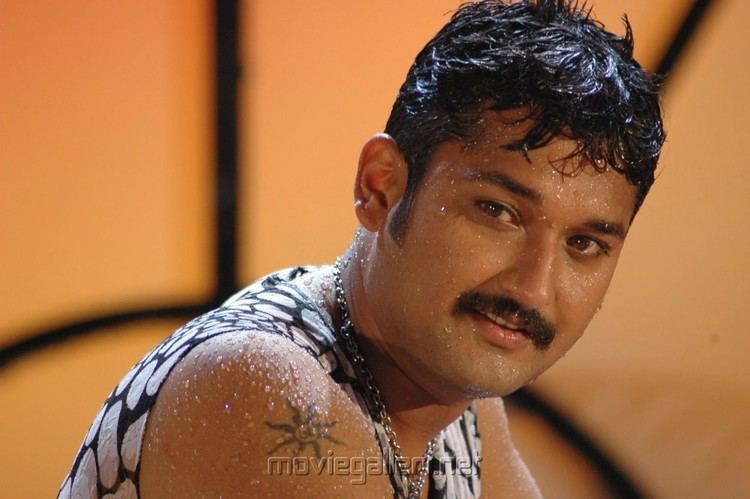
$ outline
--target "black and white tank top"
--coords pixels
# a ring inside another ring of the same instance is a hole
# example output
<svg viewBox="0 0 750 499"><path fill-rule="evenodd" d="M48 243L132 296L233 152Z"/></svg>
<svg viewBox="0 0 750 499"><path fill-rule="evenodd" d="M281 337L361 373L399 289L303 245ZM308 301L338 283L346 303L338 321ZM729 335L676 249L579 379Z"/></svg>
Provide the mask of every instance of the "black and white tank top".
<svg viewBox="0 0 750 499"><path fill-rule="evenodd" d="M59 492L58 499L74 498L137 499L139 494L140 453L149 413L154 404L162 384L171 371L190 350L209 338L230 332L247 331L282 335L317 359L320 365L363 411L370 419L365 392L336 336L330 316L324 308L319 308L294 280L316 269L311 267L298 267L270 274L230 298L224 305L193 320L168 337L136 364L111 393L96 417L83 441L72 467ZM475 411L473 405L439 434L429 473L429 499L475 498L480 496L480 473L481 447ZM406 486L398 473L391 469L390 449L385 432L379 423L373 421L377 439L383 452L396 497L406 497Z"/></svg>

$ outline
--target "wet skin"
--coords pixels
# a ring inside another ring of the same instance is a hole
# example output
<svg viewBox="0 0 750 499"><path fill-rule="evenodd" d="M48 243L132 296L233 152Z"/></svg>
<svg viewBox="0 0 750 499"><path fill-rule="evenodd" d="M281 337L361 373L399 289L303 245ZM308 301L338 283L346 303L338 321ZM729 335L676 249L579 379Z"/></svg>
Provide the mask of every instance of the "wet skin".
<svg viewBox="0 0 750 499"><path fill-rule="evenodd" d="M366 209L374 196L386 203L399 197L398 190L403 188L398 165L394 166L392 183L382 180L387 177L379 170L360 191L359 213L369 231L359 241L354 262L365 262L353 271L362 275L352 293L355 321L372 345L371 351L388 365L381 367L381 378L396 379L384 371L398 371L419 391L445 405L482 396L505 395L528 383L557 361L582 334L600 304L611 279L631 220L636 190L624 177L611 169L599 174L588 164L576 175L561 174L580 165L581 158L565 159L577 146L571 140L557 139L548 146L528 152L528 157L502 146L520 138L530 124L506 125L500 113L486 113L482 137L471 146L456 142L443 143L434 152L411 209L405 239L398 245L387 229L395 203L368 219ZM549 328L542 334L531 320L532 316ZM369 179L360 175L360 185Z"/></svg>

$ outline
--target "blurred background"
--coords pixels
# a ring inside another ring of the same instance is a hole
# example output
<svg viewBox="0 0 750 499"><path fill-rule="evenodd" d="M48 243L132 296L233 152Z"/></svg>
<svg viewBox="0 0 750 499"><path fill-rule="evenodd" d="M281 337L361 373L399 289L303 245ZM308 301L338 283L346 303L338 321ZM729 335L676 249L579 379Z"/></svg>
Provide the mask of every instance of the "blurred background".
<svg viewBox="0 0 750 499"><path fill-rule="evenodd" d="M355 229L351 189L359 148L369 136L382 130L394 98L413 57L459 3L453 0L299 1L121 0L117 2L0 0L0 450L2 497L53 497L95 413L110 390L136 360L182 322L263 274L288 265L329 262L346 247ZM592 0L595 15L613 31L623 33L620 17L627 12L634 27L637 57L649 69L669 72L663 95L668 135L658 180L636 220L604 307L574 350L530 388L508 401L515 439L547 497L750 498L750 366L750 334L742 318L750 293L749 170L746 164L750 110L747 26L750 3L740 0Z"/></svg>

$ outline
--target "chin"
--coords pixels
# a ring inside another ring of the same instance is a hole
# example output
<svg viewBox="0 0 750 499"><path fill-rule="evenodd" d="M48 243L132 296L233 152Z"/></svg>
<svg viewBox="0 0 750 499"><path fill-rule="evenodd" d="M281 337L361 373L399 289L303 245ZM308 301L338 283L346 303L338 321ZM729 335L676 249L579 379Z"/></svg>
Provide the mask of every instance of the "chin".
<svg viewBox="0 0 750 499"><path fill-rule="evenodd" d="M430 371L425 370L431 380L430 384L438 399L453 398L475 399L482 398L504 397L528 384L540 374L528 365L519 366L498 356L488 359L483 359L479 356L473 356L470 364L435 363L439 367Z"/></svg>
<svg viewBox="0 0 750 499"><path fill-rule="evenodd" d="M466 391L467 396L473 399L484 398L505 397L516 391L529 383L529 381L520 381L512 379L496 380L490 380L484 383L477 383L467 386Z"/></svg>

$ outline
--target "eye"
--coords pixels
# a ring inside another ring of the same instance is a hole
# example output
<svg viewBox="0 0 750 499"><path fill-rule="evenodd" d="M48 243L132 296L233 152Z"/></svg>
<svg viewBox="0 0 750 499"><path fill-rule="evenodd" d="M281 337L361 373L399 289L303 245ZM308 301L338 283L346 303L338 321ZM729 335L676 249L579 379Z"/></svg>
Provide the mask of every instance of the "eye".
<svg viewBox="0 0 750 499"><path fill-rule="evenodd" d="M577 235L569 238L567 241L568 246L581 255L587 257L598 257L603 254L605 255L609 254L610 248L606 243L583 235Z"/></svg>
<svg viewBox="0 0 750 499"><path fill-rule="evenodd" d="M487 215L500 221L514 225L518 223L519 218L514 210L504 204L493 201L485 200L479 200L475 202L476 206L482 210Z"/></svg>

